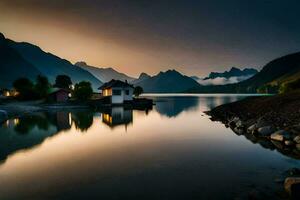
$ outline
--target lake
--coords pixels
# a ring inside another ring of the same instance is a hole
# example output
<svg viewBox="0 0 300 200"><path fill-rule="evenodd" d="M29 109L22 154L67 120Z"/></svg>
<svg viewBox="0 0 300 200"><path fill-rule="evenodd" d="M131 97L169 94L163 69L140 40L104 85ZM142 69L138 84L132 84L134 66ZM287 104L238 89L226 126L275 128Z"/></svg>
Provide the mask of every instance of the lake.
<svg viewBox="0 0 300 200"><path fill-rule="evenodd" d="M282 179L286 170L300 166L300 161L276 150L252 141L248 138L236 134L221 123L212 121L204 112L219 105L245 98L245 95L147 95L154 100L156 105L150 110L127 110L122 107L116 107L103 111L77 110L66 110L57 112L39 113L16 119L11 119L2 124L0 130L0 199L141 199L280 199L283 195L283 184L277 179Z"/></svg>

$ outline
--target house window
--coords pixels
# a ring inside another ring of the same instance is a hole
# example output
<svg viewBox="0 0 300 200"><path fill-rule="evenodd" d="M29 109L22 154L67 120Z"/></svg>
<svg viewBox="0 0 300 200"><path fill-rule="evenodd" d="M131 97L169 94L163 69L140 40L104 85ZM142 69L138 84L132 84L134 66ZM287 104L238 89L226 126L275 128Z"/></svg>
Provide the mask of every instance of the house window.
<svg viewBox="0 0 300 200"><path fill-rule="evenodd" d="M125 94L128 95L129 95L129 90L125 90Z"/></svg>
<svg viewBox="0 0 300 200"><path fill-rule="evenodd" d="M113 95L121 95L121 90L113 90Z"/></svg>

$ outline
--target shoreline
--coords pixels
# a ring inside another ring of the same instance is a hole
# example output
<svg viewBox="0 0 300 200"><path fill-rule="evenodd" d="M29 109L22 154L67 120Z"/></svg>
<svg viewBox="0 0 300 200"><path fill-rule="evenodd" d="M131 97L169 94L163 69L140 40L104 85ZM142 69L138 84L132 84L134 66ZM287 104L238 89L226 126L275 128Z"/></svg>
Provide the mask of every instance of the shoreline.
<svg viewBox="0 0 300 200"><path fill-rule="evenodd" d="M107 104L99 103L95 101L82 102L76 101L72 101L60 103L46 103L42 100L32 101L16 101L14 100L0 104L0 124L7 120L13 118L21 117L25 115L29 115L38 112L49 112L65 110L86 109L84 110L91 109L107 109L109 108L123 106L124 108L141 110L148 109L152 109L153 101L148 99L143 98L141 99L134 99L131 103L121 104Z"/></svg>
<svg viewBox="0 0 300 200"><path fill-rule="evenodd" d="M276 150L282 154L296 159L300 159L300 91L287 94L265 97L251 97L235 102L219 106L205 113L211 116L211 121L218 121L223 123L228 128L232 129L233 132L238 135L242 135L255 144L258 144L267 149ZM300 173L296 174L288 177L287 176L283 182L285 190L292 196L299 196L300 178Z"/></svg>

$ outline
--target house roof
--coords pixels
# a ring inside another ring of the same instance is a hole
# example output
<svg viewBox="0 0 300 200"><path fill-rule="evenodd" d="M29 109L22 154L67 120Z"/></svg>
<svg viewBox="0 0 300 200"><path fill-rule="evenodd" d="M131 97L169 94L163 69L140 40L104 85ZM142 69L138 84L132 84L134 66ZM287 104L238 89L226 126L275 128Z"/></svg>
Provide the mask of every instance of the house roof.
<svg viewBox="0 0 300 200"><path fill-rule="evenodd" d="M120 87L122 88L129 87L133 88L133 85L129 84L129 83L118 80L111 79L113 80L110 81L105 83L100 87L97 89L101 90L114 87Z"/></svg>

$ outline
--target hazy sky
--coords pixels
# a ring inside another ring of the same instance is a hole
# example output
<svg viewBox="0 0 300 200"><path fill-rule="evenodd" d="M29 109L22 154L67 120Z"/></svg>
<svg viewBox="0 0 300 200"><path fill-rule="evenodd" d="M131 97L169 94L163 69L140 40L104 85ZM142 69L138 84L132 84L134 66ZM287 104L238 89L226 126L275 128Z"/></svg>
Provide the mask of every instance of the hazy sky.
<svg viewBox="0 0 300 200"><path fill-rule="evenodd" d="M142 72L154 74L161 70L174 69L189 75L205 75L211 71L222 71L233 66L242 67L255 67L260 69L267 62L277 57L300 50L300 1L276 0L186 0L160 0L22 0L0 0L0 30L7 37L17 41L27 41L38 45L44 50L55 54L72 62L85 61L91 65L102 67L112 67L135 77Z"/></svg>

